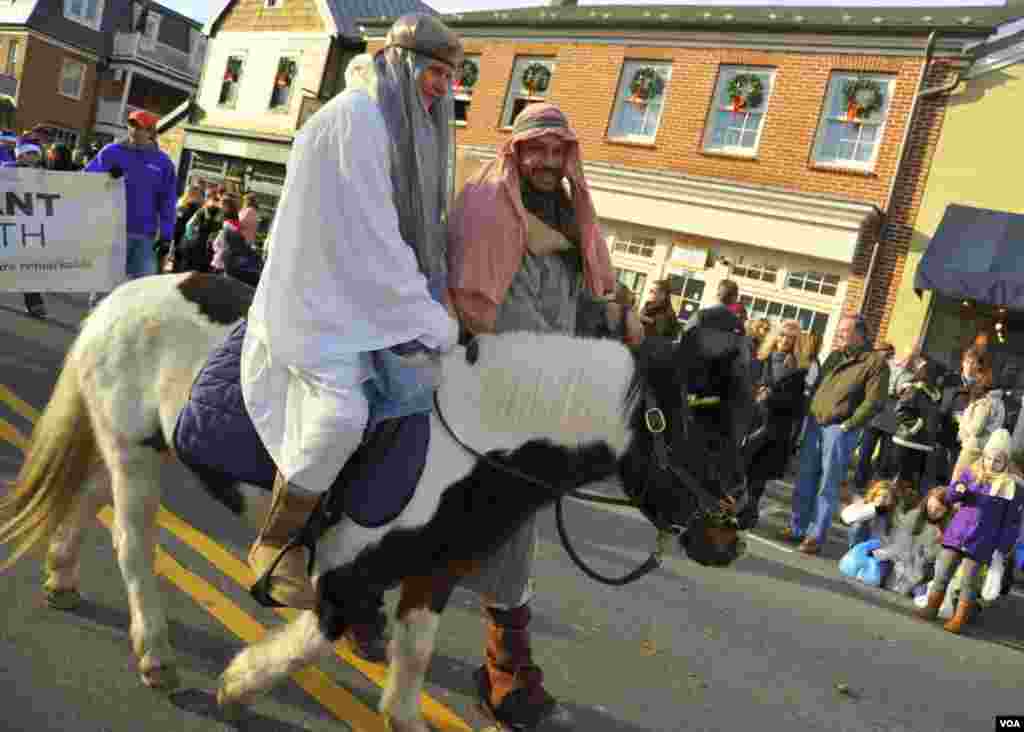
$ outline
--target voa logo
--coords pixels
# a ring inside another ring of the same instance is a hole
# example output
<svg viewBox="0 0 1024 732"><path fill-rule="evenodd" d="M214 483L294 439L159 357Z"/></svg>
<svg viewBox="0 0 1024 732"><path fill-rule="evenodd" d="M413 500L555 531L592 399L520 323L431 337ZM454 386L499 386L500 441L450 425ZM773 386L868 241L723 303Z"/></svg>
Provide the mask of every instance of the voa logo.
<svg viewBox="0 0 1024 732"><path fill-rule="evenodd" d="M997 726L996 724L997 729L1024 729L1021 718L996 718Z"/></svg>

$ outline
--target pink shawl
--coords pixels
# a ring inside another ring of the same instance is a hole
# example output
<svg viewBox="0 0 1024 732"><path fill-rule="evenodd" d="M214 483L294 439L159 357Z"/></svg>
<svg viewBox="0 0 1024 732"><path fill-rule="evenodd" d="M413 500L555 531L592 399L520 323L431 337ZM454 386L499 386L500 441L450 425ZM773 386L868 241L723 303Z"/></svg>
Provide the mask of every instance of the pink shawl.
<svg viewBox="0 0 1024 732"><path fill-rule="evenodd" d="M569 182L579 229L585 284L592 293L600 296L612 291L615 283L606 241L601 232L588 186L584 178L577 139L560 110L555 105L538 103L528 106L517 116L513 136L502 145L496 158L469 179L456 201L450 217L448 252L450 297L462 321L472 333L493 332L498 306L503 300L526 251L527 219L521 196L517 143L543 135L556 135L568 143L563 174Z"/></svg>

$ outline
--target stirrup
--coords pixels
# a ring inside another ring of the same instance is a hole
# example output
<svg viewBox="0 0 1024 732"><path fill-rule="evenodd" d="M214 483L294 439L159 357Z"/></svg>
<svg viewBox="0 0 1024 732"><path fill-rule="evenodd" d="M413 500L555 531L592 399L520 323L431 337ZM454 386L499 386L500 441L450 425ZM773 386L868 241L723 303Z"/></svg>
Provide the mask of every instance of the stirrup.
<svg viewBox="0 0 1024 732"><path fill-rule="evenodd" d="M283 546L269 566L249 589L250 594L261 606L273 608L283 608L288 606L276 600L270 595L272 574L286 553L303 545L302 536L296 536Z"/></svg>

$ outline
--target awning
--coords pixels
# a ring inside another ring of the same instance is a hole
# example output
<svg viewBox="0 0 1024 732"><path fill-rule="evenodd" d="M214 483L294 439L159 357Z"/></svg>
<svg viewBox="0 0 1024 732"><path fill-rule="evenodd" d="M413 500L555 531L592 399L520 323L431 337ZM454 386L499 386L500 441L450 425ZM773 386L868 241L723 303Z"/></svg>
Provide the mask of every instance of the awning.
<svg viewBox="0 0 1024 732"><path fill-rule="evenodd" d="M918 267L914 282L915 291L932 290L948 296L1018 309L1024 309L1024 215L951 204L947 209Z"/></svg>

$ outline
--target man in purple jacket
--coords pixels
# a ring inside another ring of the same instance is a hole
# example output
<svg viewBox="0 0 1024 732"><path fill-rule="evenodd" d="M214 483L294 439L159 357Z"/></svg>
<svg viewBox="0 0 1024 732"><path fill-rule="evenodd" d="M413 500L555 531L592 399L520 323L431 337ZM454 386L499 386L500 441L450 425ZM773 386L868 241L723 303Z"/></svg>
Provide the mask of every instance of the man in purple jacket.
<svg viewBox="0 0 1024 732"><path fill-rule="evenodd" d="M127 255L126 272L129 280L158 272L155 246L158 240L173 241L175 218L176 174L170 158L155 144L155 130L159 117L140 109L130 114L128 122L129 138L106 145L85 168L85 172L110 174L114 179L125 177L127 211ZM93 293L90 304L95 304L99 294Z"/></svg>

